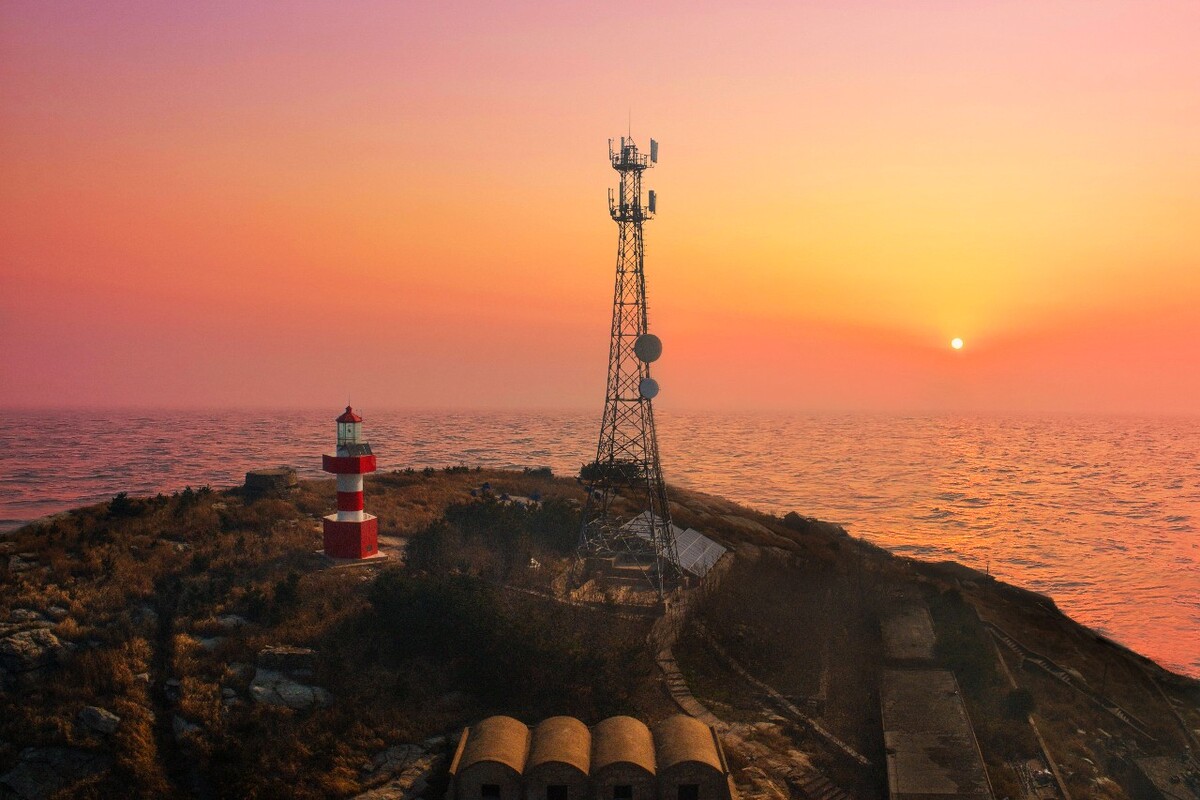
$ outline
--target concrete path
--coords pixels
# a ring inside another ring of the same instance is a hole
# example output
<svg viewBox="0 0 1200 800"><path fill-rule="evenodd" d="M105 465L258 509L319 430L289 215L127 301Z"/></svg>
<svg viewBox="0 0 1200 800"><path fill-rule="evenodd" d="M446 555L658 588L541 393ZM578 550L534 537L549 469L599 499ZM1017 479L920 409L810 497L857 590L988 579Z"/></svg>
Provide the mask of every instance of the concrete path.
<svg viewBox="0 0 1200 800"><path fill-rule="evenodd" d="M655 650L656 661L664 677L668 692L683 712L711 726L722 730L726 724L695 698L680 670L672 649L678 638L690 607L694 601L696 588L684 593L667 607L666 613L655 622L650 633L650 641Z"/></svg>

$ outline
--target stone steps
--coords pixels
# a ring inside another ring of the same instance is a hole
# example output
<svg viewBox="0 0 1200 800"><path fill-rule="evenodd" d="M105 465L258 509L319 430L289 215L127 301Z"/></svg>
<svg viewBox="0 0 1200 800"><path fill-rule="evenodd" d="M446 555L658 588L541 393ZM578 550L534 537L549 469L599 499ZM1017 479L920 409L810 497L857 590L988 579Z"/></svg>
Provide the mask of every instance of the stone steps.
<svg viewBox="0 0 1200 800"><path fill-rule="evenodd" d="M852 796L834 784L825 775L818 775L810 778L801 784L799 788L803 798L807 800L853 800Z"/></svg>

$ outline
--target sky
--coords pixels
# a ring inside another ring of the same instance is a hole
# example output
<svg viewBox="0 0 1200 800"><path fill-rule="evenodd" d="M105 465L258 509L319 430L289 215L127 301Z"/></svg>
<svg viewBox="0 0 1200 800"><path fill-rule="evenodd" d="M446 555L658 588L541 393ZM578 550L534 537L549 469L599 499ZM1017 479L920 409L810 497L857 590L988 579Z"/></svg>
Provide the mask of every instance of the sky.
<svg viewBox="0 0 1200 800"><path fill-rule="evenodd" d="M658 407L723 410L1200 413L1200 59L1195 57L1200 4L1189 2L886 1L607 3L515 2L79 3L6 0L0 17L0 407L339 407L347 399L374 408L596 408L602 406L617 229L607 213L609 137L660 141L660 161L644 181L659 194L658 215L645 229L650 328L664 341Z"/></svg>

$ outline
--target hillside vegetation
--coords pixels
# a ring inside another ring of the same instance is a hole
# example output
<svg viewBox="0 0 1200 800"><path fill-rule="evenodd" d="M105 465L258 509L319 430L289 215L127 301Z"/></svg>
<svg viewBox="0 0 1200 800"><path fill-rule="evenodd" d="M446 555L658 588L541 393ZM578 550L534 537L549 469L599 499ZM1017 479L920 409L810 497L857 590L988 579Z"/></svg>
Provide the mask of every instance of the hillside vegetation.
<svg viewBox="0 0 1200 800"><path fill-rule="evenodd" d="M458 469L385 473L367 479L367 508L379 516L383 549L397 555L406 541L409 561L333 569L320 555L320 517L335 505L333 481L304 482L290 497L246 502L239 491L185 490L170 496L116 499L23 527L3 540L10 566L0 576L0 771L0 796L36 785L80 797L350 797L380 783L397 747L413 745L441 754L463 726L495 712L530 721L567 713L591 723L618 712L654 721L676 711L647 642L653 619L610 603L567 603L582 491L575 482L551 475ZM1200 721L1198 688L1063 618L1049 601L960 568L902 560L845 535L838 527L794 515L776 519L703 494L674 491L673 514L737 551L722 581L702 590L675 649L694 693L720 716L783 751L796 751L861 797L886 796L878 711L879 619L893 593L915 587L928 602L939 636L939 658L958 672L995 786L1006 786L1005 766L1031 735L1013 704L1032 707L1082 796L1129 797L1130 759L1137 753L1172 752ZM1133 736L1062 687L1021 671L1027 695L1013 696L980 617L1027 638L1098 685L1151 726L1148 737ZM760 692L730 670L727 657L799 704L872 761L869 769L849 765L801 723L780 719ZM735 746L729 754L740 777L752 785L750 759ZM506 495L538 498L529 506L505 501ZM435 776L425 796L442 796Z"/></svg>

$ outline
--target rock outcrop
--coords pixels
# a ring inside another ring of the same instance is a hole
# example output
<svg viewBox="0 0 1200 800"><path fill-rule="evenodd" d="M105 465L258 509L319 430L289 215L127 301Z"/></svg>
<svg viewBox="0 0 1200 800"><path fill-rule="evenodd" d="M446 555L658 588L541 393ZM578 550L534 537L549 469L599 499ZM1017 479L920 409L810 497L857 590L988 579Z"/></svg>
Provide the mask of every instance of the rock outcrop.
<svg viewBox="0 0 1200 800"><path fill-rule="evenodd" d="M414 800L423 796L436 769L440 767L441 755L420 745L406 744L392 747L376 755L372 761L364 770L362 784L375 787L357 796L354 800Z"/></svg>
<svg viewBox="0 0 1200 800"><path fill-rule="evenodd" d="M304 685L279 672L260 667L256 672L250 686L250 697L257 702L299 710L308 710L329 705L332 699L328 691L320 687Z"/></svg>
<svg viewBox="0 0 1200 800"><path fill-rule="evenodd" d="M300 680L310 678L315 670L317 653L314 649L282 645L267 647L260 651L257 660L258 666L249 687L250 696L256 702L299 710L306 710L328 706L333 699L328 691L320 687L308 685Z"/></svg>
<svg viewBox="0 0 1200 800"><path fill-rule="evenodd" d="M120 717L104 709L94 706L87 706L82 709L77 717L77 722L81 727L90 732L106 736L114 733L121 721Z"/></svg>
<svg viewBox="0 0 1200 800"><path fill-rule="evenodd" d="M0 672L5 672L11 675L18 675L33 672L53 665L64 648L59 639L50 631L44 628L33 628L8 635L0 640Z"/></svg>

